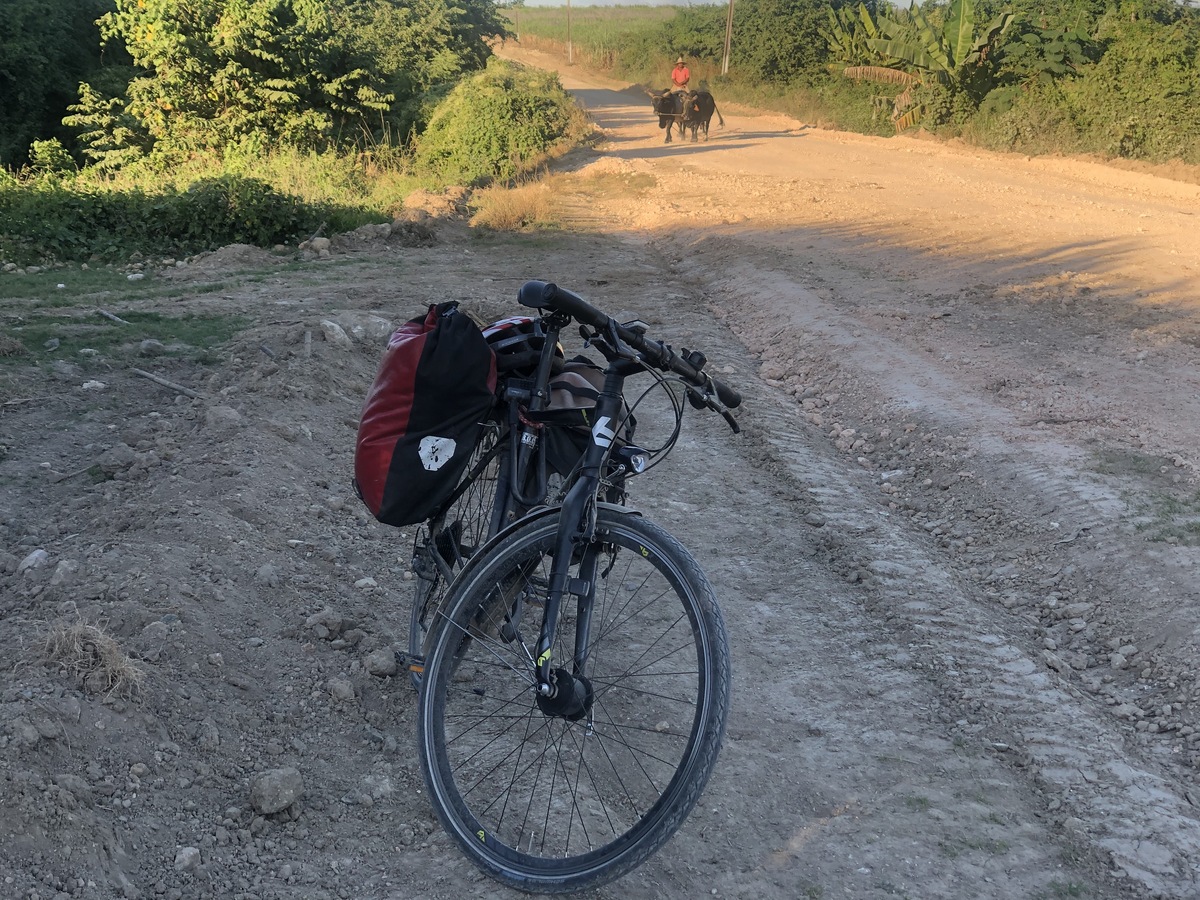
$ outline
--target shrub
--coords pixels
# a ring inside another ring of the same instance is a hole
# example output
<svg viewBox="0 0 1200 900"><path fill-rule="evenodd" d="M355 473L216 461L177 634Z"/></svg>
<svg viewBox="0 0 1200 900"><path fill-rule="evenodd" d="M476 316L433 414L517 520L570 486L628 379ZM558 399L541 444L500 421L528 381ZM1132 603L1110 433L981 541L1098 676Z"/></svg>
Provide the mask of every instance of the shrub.
<svg viewBox="0 0 1200 900"><path fill-rule="evenodd" d="M261 246L292 242L313 233L324 221L331 231L348 230L366 221L379 219L356 208L310 204L256 179L227 175L199 180L186 189L150 193L138 188L111 190L76 181L47 178L32 181L0 183L0 250L11 260L32 261L48 257L56 259L117 258L135 251L168 255L184 255L233 243L249 243Z"/></svg>
<svg viewBox="0 0 1200 900"><path fill-rule="evenodd" d="M1085 137L1088 149L1115 156L1156 161L1178 158L1191 163L1200 163L1200 23L1193 19L1166 24L1148 20L1126 21L1109 20L1102 32L1107 44L1102 58L1063 89L1069 110Z"/></svg>
<svg viewBox="0 0 1200 900"><path fill-rule="evenodd" d="M75 161L57 138L52 138L44 141L33 141L29 149L30 168L36 172L43 173L62 174L75 171L77 167Z"/></svg>
<svg viewBox="0 0 1200 900"><path fill-rule="evenodd" d="M306 229L310 232L315 230L316 218L298 198L281 193L268 184L259 180L226 175L197 182L165 204L161 208L180 241L188 246L218 246L225 243L247 243L261 246L290 240Z"/></svg>
<svg viewBox="0 0 1200 900"><path fill-rule="evenodd" d="M990 149L1009 150L1033 154L1060 152L1077 152L1081 149L1079 133L1071 117L1061 84L1054 82L1035 82L1027 87L1011 86L996 89L986 97L975 117L964 130L964 136L973 142Z"/></svg>
<svg viewBox="0 0 1200 900"><path fill-rule="evenodd" d="M556 75L493 59L484 72L460 83L439 106L418 143L414 163L418 171L430 174L446 183L479 184L496 179L508 179L531 169L552 147L573 136L582 135L584 118L562 87Z"/></svg>

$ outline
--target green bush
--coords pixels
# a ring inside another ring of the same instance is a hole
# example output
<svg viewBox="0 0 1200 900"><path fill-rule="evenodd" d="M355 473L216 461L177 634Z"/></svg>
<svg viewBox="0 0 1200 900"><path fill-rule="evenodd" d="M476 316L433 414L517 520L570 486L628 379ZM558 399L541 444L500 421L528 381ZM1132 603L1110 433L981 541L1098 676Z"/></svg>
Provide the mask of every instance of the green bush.
<svg viewBox="0 0 1200 900"><path fill-rule="evenodd" d="M1086 149L1108 155L1155 161L1177 158L1190 163L1200 163L1200 21L1194 16L1167 24L1149 20L1128 21L1111 19L1100 30L1106 45L1101 59L1064 87L1065 103L1079 128Z"/></svg>
<svg viewBox="0 0 1200 900"><path fill-rule="evenodd" d="M0 255L17 262L124 257L135 251L148 254L185 255L235 242L264 246L294 242L311 234L324 222L332 232L350 229L376 217L356 209L318 206L281 192L254 178L223 176L199 180L185 190L150 193L140 189L110 190L76 181L47 178L25 181L0 181Z"/></svg>
<svg viewBox="0 0 1200 900"><path fill-rule="evenodd" d="M485 71L460 83L437 108L417 146L414 162L416 169L446 183L481 184L496 179L508 179L531 169L555 145L581 132L582 118L569 95L563 90L556 75L493 59Z"/></svg>
<svg viewBox="0 0 1200 900"><path fill-rule="evenodd" d="M75 161L57 138L52 138L44 141L35 140L31 144L29 151L29 161L30 167L34 172L43 173L63 174L75 171L77 167Z"/></svg>
<svg viewBox="0 0 1200 900"><path fill-rule="evenodd" d="M1027 86L1012 86L997 88L986 97L975 117L964 129L964 136L972 142L991 149L1016 151L1031 154L1062 152L1079 152L1082 148L1078 129L1073 121L1060 82L1035 82Z"/></svg>

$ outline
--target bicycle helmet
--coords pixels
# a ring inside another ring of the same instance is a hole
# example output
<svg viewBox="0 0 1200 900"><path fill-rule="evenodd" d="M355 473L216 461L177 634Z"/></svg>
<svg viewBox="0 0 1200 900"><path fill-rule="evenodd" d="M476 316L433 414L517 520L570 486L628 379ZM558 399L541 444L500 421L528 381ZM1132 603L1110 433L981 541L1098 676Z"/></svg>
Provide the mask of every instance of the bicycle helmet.
<svg viewBox="0 0 1200 900"><path fill-rule="evenodd" d="M517 372L532 374L536 367L547 336L540 319L523 316L518 316L497 320L483 329L484 338L495 354L499 373ZM565 355L560 343L555 349L556 355L561 358Z"/></svg>

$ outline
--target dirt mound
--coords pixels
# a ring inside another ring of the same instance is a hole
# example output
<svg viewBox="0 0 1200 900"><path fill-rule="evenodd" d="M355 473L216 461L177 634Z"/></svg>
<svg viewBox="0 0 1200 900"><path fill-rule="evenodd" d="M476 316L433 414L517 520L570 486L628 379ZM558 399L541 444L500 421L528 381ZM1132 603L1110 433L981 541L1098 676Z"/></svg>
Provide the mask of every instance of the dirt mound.
<svg viewBox="0 0 1200 900"><path fill-rule="evenodd" d="M276 252L251 245L235 243L220 248L214 251L197 254L190 261L189 265L205 272L252 269L284 264L291 259Z"/></svg>

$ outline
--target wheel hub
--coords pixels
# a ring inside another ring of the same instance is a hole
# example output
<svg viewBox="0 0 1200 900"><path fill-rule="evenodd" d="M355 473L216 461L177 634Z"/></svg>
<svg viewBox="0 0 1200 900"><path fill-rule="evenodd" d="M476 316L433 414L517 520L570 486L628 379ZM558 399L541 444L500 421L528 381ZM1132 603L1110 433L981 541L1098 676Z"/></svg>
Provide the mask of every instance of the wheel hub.
<svg viewBox="0 0 1200 900"><path fill-rule="evenodd" d="M574 721L578 721L586 716L592 707L594 700L594 691L590 680L581 675L575 676L566 670L559 667L552 672L553 696L537 696L537 703L542 712L549 717L559 717Z"/></svg>

